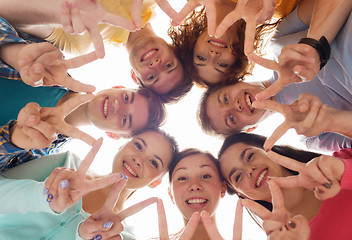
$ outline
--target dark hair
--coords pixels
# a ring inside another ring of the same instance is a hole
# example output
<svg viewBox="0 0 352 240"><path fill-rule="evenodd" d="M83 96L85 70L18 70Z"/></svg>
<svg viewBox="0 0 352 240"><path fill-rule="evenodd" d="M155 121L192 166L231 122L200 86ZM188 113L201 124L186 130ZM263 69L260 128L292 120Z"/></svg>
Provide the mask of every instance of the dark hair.
<svg viewBox="0 0 352 240"><path fill-rule="evenodd" d="M199 154L207 156L214 164L215 165L219 175L221 181L223 181L223 177L221 173L219 160L215 158L211 153L204 151L199 150L194 148L187 148L179 153L177 157L171 163L169 169L169 182L171 183L173 172L178 163L183 159L189 156Z"/></svg>
<svg viewBox="0 0 352 240"><path fill-rule="evenodd" d="M198 106L197 114L198 118L198 122L202 129L206 134L213 135L220 135L224 137L228 136L228 134L222 133L217 132L213 127L210 120L209 116L207 114L207 101L209 96L220 89L221 89L236 83L223 83L208 88L202 95ZM237 130L231 130L234 131L230 134L238 133L243 129L239 129Z"/></svg>
<svg viewBox="0 0 352 240"><path fill-rule="evenodd" d="M231 146L237 143L242 143L259 148L263 149L264 144L267 138L263 136L255 134L242 133L238 133L230 136L225 139L221 148L218 154L218 158L220 159L224 152ZM291 158L303 163L307 163L312 159L321 155L317 153L303 150L300 150L290 146L286 145L275 145L271 150L283 156ZM227 190L230 195L237 193L235 189L227 182ZM263 201L257 201L262 205L270 210L272 209L271 203ZM289 169L285 168L287 170L293 175L297 175L298 173Z"/></svg>
<svg viewBox="0 0 352 240"><path fill-rule="evenodd" d="M155 94L150 90L149 89L140 87L136 92L146 98L148 103L148 116L147 125L143 128L148 129L154 129L164 124L166 117L166 110L163 102L160 97ZM140 131L136 131L132 132L133 136Z"/></svg>

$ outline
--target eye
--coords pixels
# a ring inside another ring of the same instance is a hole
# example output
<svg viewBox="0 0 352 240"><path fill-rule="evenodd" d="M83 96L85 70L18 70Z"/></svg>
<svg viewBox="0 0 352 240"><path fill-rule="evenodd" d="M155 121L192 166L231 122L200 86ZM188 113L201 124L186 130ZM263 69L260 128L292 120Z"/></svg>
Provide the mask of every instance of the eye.
<svg viewBox="0 0 352 240"><path fill-rule="evenodd" d="M235 176L235 182L238 183L241 178L242 174L243 173L239 173L239 174Z"/></svg>
<svg viewBox="0 0 352 240"><path fill-rule="evenodd" d="M124 127L127 121L127 119L126 115L124 115L122 120L122 124Z"/></svg>
<svg viewBox="0 0 352 240"><path fill-rule="evenodd" d="M205 174L200 177L203 179L207 179L211 178L211 175L209 174Z"/></svg>
<svg viewBox="0 0 352 240"><path fill-rule="evenodd" d="M207 59L202 56L198 55L197 54L197 58L201 61L206 61Z"/></svg>
<svg viewBox="0 0 352 240"><path fill-rule="evenodd" d="M127 103L129 101L129 97L127 93L126 95L125 93L124 98L125 103Z"/></svg>
<svg viewBox="0 0 352 240"><path fill-rule="evenodd" d="M225 104L228 104L229 102L229 100L227 96L225 94L223 98Z"/></svg>
<svg viewBox="0 0 352 240"><path fill-rule="evenodd" d="M154 167L157 169L159 165L158 165L157 161L153 160L150 160L150 162L153 166Z"/></svg>
<svg viewBox="0 0 352 240"><path fill-rule="evenodd" d="M229 121L233 124L235 124L235 119L232 114L231 116L230 114L229 119Z"/></svg>
<svg viewBox="0 0 352 240"><path fill-rule="evenodd" d="M168 69L172 67L174 65L172 61L170 64L169 62L166 66L167 69L168 67Z"/></svg>
<svg viewBox="0 0 352 240"><path fill-rule="evenodd" d="M178 177L177 180L180 181L186 181L188 179L185 177Z"/></svg>
<svg viewBox="0 0 352 240"><path fill-rule="evenodd" d="M253 160L254 153L250 153L252 154L249 154L247 158L247 162L249 162Z"/></svg>
<svg viewBox="0 0 352 240"><path fill-rule="evenodd" d="M218 66L225 68L229 65L225 63L217 63Z"/></svg>
<svg viewBox="0 0 352 240"><path fill-rule="evenodd" d="M136 148L140 151L142 151L142 147L140 143L136 142L135 143Z"/></svg>
<svg viewBox="0 0 352 240"><path fill-rule="evenodd" d="M148 80L152 80L156 77L153 75L149 75L147 79Z"/></svg>

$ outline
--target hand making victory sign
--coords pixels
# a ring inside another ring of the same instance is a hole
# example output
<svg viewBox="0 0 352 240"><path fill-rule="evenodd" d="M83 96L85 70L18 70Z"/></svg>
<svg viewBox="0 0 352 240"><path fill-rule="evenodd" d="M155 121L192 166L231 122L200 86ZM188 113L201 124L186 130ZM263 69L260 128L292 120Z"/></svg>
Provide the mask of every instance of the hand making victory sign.
<svg viewBox="0 0 352 240"><path fill-rule="evenodd" d="M18 63L20 67L19 71L22 79L27 84L35 87L42 86L51 86L56 85L63 86L77 92L86 92L90 93L95 91L95 86L84 84L74 79L67 74L67 70L80 67L97 59L94 52L84 55L67 60L64 60L61 51L51 44L47 42L42 43L38 43L26 45L19 53L18 58L19 59Z"/></svg>
<svg viewBox="0 0 352 240"><path fill-rule="evenodd" d="M217 27L216 32L209 33L217 37L221 37L232 24L241 19L245 20L246 24L245 38L245 42L244 51L246 55L254 51L254 44L256 29L257 24L260 24L267 20L271 19L275 9L276 0L238 0L235 9L227 15Z"/></svg>
<svg viewBox="0 0 352 240"><path fill-rule="evenodd" d="M304 216L298 215L292 216L292 214L287 211L284 205L284 198L279 186L273 178L268 182L272 197L273 210L271 212L263 206L251 200L247 199L242 199L240 200L244 206L251 210L263 220L263 227L270 240L292 239L293 240L304 240L308 239L310 231L309 227L308 222Z"/></svg>
<svg viewBox="0 0 352 240"><path fill-rule="evenodd" d="M68 100L60 106L52 108L45 107L41 108L37 103L28 103L20 112L17 119L17 123L12 127L11 142L17 146L24 149L34 148L39 149L47 147L55 138L57 134L64 134L73 138L80 139L90 145L94 144L95 140L94 138L65 122L65 117L80 105L92 99L94 95L88 94L84 95L80 95Z"/></svg>
<svg viewBox="0 0 352 240"><path fill-rule="evenodd" d="M44 192L48 194L47 199L52 210L59 213L64 211L73 205L83 196L88 193L108 186L120 180L122 177L120 173L110 175L106 177L90 180L87 179L86 175L89 168L101 146L104 138L100 138L93 144L92 148L85 158L81 163L77 171L73 169L69 169L62 167L54 169L53 171L47 179L45 183Z"/></svg>
<svg viewBox="0 0 352 240"><path fill-rule="evenodd" d="M340 189L340 182L345 169L344 163L339 159L335 157L324 155L314 158L306 164L294 160L287 157L282 156L271 151L269 151L268 156L271 160L281 165L282 166L297 172L300 174L288 177L272 177L279 186L285 188L302 187L307 189L313 191L317 199L322 200L334 197L339 193Z"/></svg>
<svg viewBox="0 0 352 240"><path fill-rule="evenodd" d="M329 112L333 110L322 103L319 98L310 94L304 93L300 95L298 100L289 105L281 104L274 100L268 100L254 101L253 104L254 107L260 109L269 109L269 110L281 113L285 118L285 121L277 127L270 137L266 140L264 145L264 149L269 150L274 146L275 142L291 128L294 128L298 134L302 134L308 137L315 136L330 129L333 121L332 116Z"/></svg>
<svg viewBox="0 0 352 240"><path fill-rule="evenodd" d="M294 83L298 83L304 81L308 81L314 78L317 74L320 68L320 60L317 51L313 48L304 44L297 44L295 45L290 45L286 46L282 49L281 53L278 58L278 62L260 57L252 53L247 55L250 60L264 67L275 71L278 73L279 77L275 82L265 89L256 95L256 99L260 100L267 99L281 91L282 88L290 84Z"/></svg>

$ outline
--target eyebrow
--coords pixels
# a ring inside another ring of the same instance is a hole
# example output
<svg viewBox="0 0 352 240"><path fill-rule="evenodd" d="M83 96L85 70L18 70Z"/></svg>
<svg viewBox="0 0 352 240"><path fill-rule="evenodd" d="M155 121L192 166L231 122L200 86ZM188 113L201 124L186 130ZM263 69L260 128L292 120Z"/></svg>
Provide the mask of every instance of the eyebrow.
<svg viewBox="0 0 352 240"><path fill-rule="evenodd" d="M217 68L214 68L216 71L222 74L224 74L224 72ZM194 64L197 66L206 66L206 64L196 63Z"/></svg>
<svg viewBox="0 0 352 240"><path fill-rule="evenodd" d="M132 114L129 114L129 116L128 129L130 129L133 124L132 123L133 118ZM133 92L132 91L130 103L131 104L135 103L134 102L135 97L135 93Z"/></svg>
<svg viewBox="0 0 352 240"><path fill-rule="evenodd" d="M162 159L157 155L155 154L152 155L161 162L162 168L164 165ZM147 144L144 140L145 139L143 139L139 137L136 139L139 139L143 144L146 149L148 145Z"/></svg>
<svg viewBox="0 0 352 240"><path fill-rule="evenodd" d="M219 69L215 68L214 67L215 70L223 74L225 73Z"/></svg>

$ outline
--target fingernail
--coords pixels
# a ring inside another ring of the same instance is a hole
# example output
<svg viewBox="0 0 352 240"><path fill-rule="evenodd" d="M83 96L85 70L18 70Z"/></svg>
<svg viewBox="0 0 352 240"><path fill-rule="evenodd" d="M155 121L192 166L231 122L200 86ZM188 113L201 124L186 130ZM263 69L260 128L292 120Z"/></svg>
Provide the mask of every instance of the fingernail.
<svg viewBox="0 0 352 240"><path fill-rule="evenodd" d="M331 187L329 183L325 183L322 185L328 189L332 188Z"/></svg>
<svg viewBox="0 0 352 240"><path fill-rule="evenodd" d="M42 71L40 68L36 67L34 67L33 70L35 73L41 73Z"/></svg>
<svg viewBox="0 0 352 240"><path fill-rule="evenodd" d="M295 222L290 221L289 220L288 225L290 228L295 228L296 226Z"/></svg>
<svg viewBox="0 0 352 240"><path fill-rule="evenodd" d="M50 203L53 199L53 195L51 194L50 193L47 197L46 201Z"/></svg>
<svg viewBox="0 0 352 240"><path fill-rule="evenodd" d="M323 193L325 192L321 189L317 187L315 188L317 192L322 194Z"/></svg>
<svg viewBox="0 0 352 240"><path fill-rule="evenodd" d="M127 180L128 180L128 176L124 176L123 178Z"/></svg>
<svg viewBox="0 0 352 240"><path fill-rule="evenodd" d="M60 182L60 187L63 189L67 188L68 184L68 180L64 180Z"/></svg>
<svg viewBox="0 0 352 240"><path fill-rule="evenodd" d="M47 195L48 193L48 188L44 188L43 191L43 195Z"/></svg>
<svg viewBox="0 0 352 240"><path fill-rule="evenodd" d="M103 224L103 228L105 229L108 229L112 227L113 223L114 222L112 222L108 221L110 222L106 222Z"/></svg>
<svg viewBox="0 0 352 240"><path fill-rule="evenodd" d="M99 234L95 236L95 238L94 236L92 240L101 240L102 238L103 237Z"/></svg>
<svg viewBox="0 0 352 240"><path fill-rule="evenodd" d="M124 176L123 173L120 173L121 178L125 177Z"/></svg>
<svg viewBox="0 0 352 240"><path fill-rule="evenodd" d="M271 177L267 177L266 181L268 182L272 180Z"/></svg>
<svg viewBox="0 0 352 240"><path fill-rule="evenodd" d="M329 179L328 180L331 187L333 185L333 181Z"/></svg>

